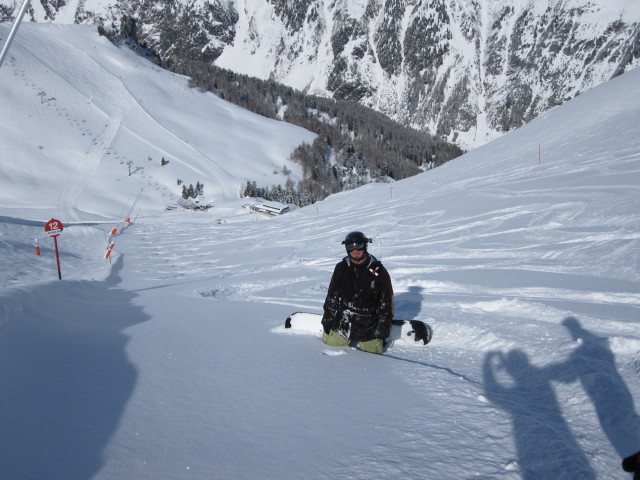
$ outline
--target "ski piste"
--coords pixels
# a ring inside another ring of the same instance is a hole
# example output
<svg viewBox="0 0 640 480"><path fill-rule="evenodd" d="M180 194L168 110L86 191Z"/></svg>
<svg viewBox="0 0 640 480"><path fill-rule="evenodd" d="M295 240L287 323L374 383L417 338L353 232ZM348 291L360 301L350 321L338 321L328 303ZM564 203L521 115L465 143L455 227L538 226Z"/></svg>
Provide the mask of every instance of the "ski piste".
<svg viewBox="0 0 640 480"><path fill-rule="evenodd" d="M421 347L427 345L431 340L433 333L431 326L423 321L394 319L392 325L390 336L385 341L385 346L391 347L396 343ZM306 312L296 312L289 315L286 320L284 325L285 329L290 329L291 333L315 335L322 336L323 328L321 322L322 316L321 314Z"/></svg>

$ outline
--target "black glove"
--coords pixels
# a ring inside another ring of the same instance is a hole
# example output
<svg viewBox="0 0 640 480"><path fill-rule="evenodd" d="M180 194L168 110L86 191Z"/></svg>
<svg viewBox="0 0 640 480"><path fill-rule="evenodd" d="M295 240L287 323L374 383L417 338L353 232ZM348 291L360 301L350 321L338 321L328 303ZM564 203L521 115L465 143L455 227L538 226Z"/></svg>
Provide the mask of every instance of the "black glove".
<svg viewBox="0 0 640 480"><path fill-rule="evenodd" d="M326 318L323 317L321 322L323 327L324 333L328 335L329 335L331 330L332 330L332 323L330 319Z"/></svg>

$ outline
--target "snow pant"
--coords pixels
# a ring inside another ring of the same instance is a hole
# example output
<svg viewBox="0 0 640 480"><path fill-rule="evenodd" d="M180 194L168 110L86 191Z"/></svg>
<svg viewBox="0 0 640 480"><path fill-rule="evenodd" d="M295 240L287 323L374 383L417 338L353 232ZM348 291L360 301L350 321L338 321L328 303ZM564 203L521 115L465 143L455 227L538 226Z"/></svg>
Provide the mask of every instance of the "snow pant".
<svg viewBox="0 0 640 480"><path fill-rule="evenodd" d="M375 339L367 341L356 342L359 349L368 353L381 354L383 353L384 343L382 339ZM323 342L328 345L341 347L350 345L351 341L332 330L331 330L329 334L323 332Z"/></svg>

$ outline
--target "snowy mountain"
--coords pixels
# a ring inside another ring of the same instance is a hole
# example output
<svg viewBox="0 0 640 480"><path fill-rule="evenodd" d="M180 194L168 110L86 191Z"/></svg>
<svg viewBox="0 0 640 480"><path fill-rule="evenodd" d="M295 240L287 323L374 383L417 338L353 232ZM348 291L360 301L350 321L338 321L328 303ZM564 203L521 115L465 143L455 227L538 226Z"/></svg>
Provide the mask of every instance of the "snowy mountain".
<svg viewBox="0 0 640 480"><path fill-rule="evenodd" d="M636 2L536 1L509 0L496 2L469 0L460 2L428 1L361 1L330 2L271 2L271 8L266 11L265 2L247 1L237 8L239 17L234 43L226 47L215 64L263 78L271 77L309 92L357 100L409 125L443 135L466 146L480 145L620 73L640 64L640 9Z"/></svg>
<svg viewBox="0 0 640 480"><path fill-rule="evenodd" d="M86 22L119 26L123 17L135 20L136 37L158 51L165 62L173 65L199 60L263 79L271 79L313 94L358 101L410 126L441 135L464 147L478 146L533 119L541 113L640 64L640 4L635 0L543 0L458 1L358 0L321 1L299 0L215 0L203 2L130 2L73 2L57 3L41 0L34 3L30 18L35 21ZM19 1L2 0L7 16L19 9Z"/></svg>
<svg viewBox="0 0 640 480"><path fill-rule="evenodd" d="M249 114L210 95L188 88L187 79L162 70L97 36L93 27L24 24L0 73L1 123L0 142L0 477L25 480L290 479L419 479L625 479L619 459L640 449L640 170L640 69L636 68L544 114L523 127L438 168L393 184L371 184L273 219L242 209L235 183L256 172L276 176L287 150L309 136L309 132ZM397 316L429 321L435 330L431 344L421 349L394 344L383 356L324 346L318 337L287 335L281 324L292 311L320 312L333 266L345 255L340 242L354 228L374 238L370 250L385 264L393 280ZM201 179L216 203L208 212L163 209L174 192L176 175L191 183ZM53 216L66 225L58 240L63 280L57 279L54 246L42 227ZM129 175L129 159L145 170ZM109 240L115 244L110 260L103 258ZM122 223L131 210L133 223ZM36 239L42 255L33 253Z"/></svg>

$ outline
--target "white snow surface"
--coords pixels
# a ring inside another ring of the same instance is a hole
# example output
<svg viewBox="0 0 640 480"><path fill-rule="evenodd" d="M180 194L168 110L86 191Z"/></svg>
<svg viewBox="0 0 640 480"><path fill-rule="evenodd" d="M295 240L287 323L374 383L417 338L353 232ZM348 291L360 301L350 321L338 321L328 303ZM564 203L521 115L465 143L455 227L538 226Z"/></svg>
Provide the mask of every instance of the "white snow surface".
<svg viewBox="0 0 640 480"><path fill-rule="evenodd" d="M0 123L0 478L25 480L136 479L623 479L620 459L640 449L640 117L640 69L629 72L550 111L524 127L429 172L392 184L372 184L271 220L243 209L237 193L241 180L274 177L295 145L313 138L310 132L256 116L187 86L186 78L170 74L101 38L88 27L23 24L0 72ZM280 335L285 318L293 311L320 312L333 267L344 256L340 242L348 231L358 229L374 239L370 250L385 264L393 280L397 318L432 319L433 342L425 348L395 347L382 356L323 345L316 335ZM164 209L180 193L175 179L203 183L215 206L206 213ZM58 280L53 244L43 225L54 216L66 225L58 238L62 280ZM103 258L108 240L116 243L110 260ZM145 168L129 177L126 161ZM10 25L2 24L0 34L5 39ZM42 255L34 254L37 239Z"/></svg>

